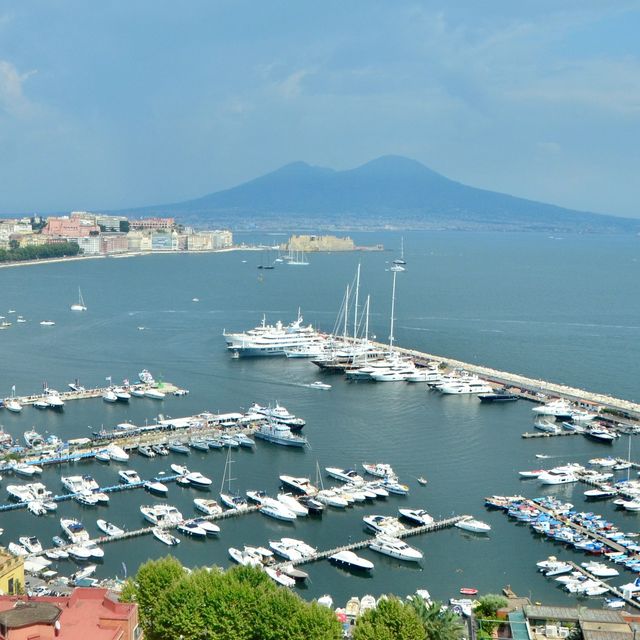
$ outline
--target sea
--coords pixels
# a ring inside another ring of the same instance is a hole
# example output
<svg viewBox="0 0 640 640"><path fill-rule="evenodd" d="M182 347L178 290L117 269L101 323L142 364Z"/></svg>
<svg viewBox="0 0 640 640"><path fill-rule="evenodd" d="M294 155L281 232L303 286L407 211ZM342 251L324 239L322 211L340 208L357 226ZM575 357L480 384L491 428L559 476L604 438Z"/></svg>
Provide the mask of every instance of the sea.
<svg viewBox="0 0 640 640"><path fill-rule="evenodd" d="M132 398L128 404L108 404L99 399L68 402L61 413L25 407L20 415L0 409L0 425L17 439L30 428L68 440L126 421L141 425L162 417L247 410L252 403L279 403L306 420L307 450L293 450L259 442L254 451L238 450L232 454L232 488L242 492L255 488L276 494L281 473L316 479L319 470L325 487L335 483L323 473L326 466L361 468L363 462L388 462L411 489L409 494L283 524L255 513L222 521L219 537L202 541L185 538L171 550L149 535L107 544L96 577L133 575L143 561L173 553L188 567L229 566L228 547L262 545L285 536L299 538L321 550L368 538L361 519L368 514L397 515L398 507L423 508L436 518L469 513L492 525L490 535L477 535L452 528L408 539L425 554L420 564L399 562L365 549L358 553L376 563L370 576L355 575L322 561L306 565L311 578L295 591L308 600L329 593L338 606L354 595L393 593L403 596L424 588L441 601L457 595L463 586L496 593L505 585L537 602L568 604L576 600L536 571L535 563L551 555L583 562L588 558L533 535L530 529L484 507L484 496L495 494L553 495L608 517L625 531L638 532L640 515L618 511L611 502L585 503L583 484L542 487L534 480L521 480L517 472L613 454L640 460L640 439L624 437L610 447L577 437L523 440L521 434L532 429L532 404L521 401L500 406L482 405L477 398L443 396L419 384L350 382L337 375L322 374L310 361L279 358L231 359L221 333L252 328L263 320L290 322L301 312L306 322L333 332L344 294L361 264L359 307L370 296L370 333L383 343L389 340L392 278L389 265L399 254L400 232L353 233L357 245L384 244L385 251L312 254L306 267L277 263L273 271L256 268L278 256L276 251L238 251L98 259L0 269L0 313L14 324L0 333L0 396L36 394L44 384L62 391L77 378L86 387L135 379L142 368L191 392L159 401ZM565 235L529 233L404 232L406 271L397 274L394 335L397 345L640 401L640 238L629 236ZM162 500L139 490L112 494L109 507L85 508L71 501L60 503L58 513L37 518L24 510L0 513L3 546L23 535L37 535L46 548L60 531L59 517L76 516L97 537L96 518L104 518L128 530L146 526L138 507ZM41 479L53 492L62 493L61 475L92 474L102 486L118 484L118 469L133 468L145 479L168 472L170 462L182 463L214 479L209 495L216 498L224 475L225 453L192 451L188 458L176 455L149 460L133 454L128 464L87 462L45 468ZM171 484L167 501L194 517L193 499L208 493ZM272 245L286 240L285 234L237 233L236 241ZM6 474L0 483L0 503L7 502L6 484L26 481ZM68 307L77 300L80 286L88 311L73 313ZM78 569L70 560L52 566L64 576ZM329 391L314 390L305 385L319 379L332 385ZM630 572L611 581L620 584L634 579ZM419 475L429 479L425 487L416 482ZM20 313L28 322L14 323Z"/></svg>

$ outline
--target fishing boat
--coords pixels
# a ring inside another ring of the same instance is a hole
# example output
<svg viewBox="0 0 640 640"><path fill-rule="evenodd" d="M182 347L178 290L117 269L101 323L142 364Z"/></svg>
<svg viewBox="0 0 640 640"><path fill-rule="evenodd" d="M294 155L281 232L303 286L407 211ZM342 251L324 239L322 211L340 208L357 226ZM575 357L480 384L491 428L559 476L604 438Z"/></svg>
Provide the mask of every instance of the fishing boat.
<svg viewBox="0 0 640 640"><path fill-rule="evenodd" d="M81 291L79 286L78 291L78 302L73 304L70 306L70 310L74 311L78 311L82 312L87 310L87 308L83 299Z"/></svg>

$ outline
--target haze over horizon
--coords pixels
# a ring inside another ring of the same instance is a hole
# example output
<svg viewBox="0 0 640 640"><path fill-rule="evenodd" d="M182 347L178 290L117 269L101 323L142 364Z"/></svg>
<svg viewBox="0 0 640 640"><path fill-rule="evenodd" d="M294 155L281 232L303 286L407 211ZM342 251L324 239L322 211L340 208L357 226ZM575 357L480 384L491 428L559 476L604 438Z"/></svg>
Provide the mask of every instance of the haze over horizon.
<svg viewBox="0 0 640 640"><path fill-rule="evenodd" d="M610 6L590 0L520 5L501 1L490 4L430 2L268 3L193 0L187 7L163 1L90 4L72 0L61 4L0 2L0 170L2 181L0 213L114 209L182 201L238 185L296 160L343 171L387 154L405 155L458 182L574 209L640 218L637 172L640 150L640 2L625 0Z"/></svg>

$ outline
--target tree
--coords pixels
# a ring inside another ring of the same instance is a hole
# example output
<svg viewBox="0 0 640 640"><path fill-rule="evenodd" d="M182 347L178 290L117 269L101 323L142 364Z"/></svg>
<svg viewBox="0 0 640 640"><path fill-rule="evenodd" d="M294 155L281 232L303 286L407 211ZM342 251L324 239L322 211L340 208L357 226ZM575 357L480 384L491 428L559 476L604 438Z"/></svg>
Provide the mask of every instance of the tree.
<svg viewBox="0 0 640 640"><path fill-rule="evenodd" d="M333 612L316 604L309 604L290 591L276 586L263 571L252 567L235 567L225 572L217 568L211 570L199 569L187 574L180 563L171 557L148 562L141 566L134 581L127 582L121 598L138 602L140 620L148 640L228 640L338 640L340 636L340 625Z"/></svg>
<svg viewBox="0 0 640 640"><path fill-rule="evenodd" d="M478 621L480 629L490 635L500 622L496 620L498 610L508 605L508 600L503 596L496 594L487 594L479 598L477 604L474 609L474 615Z"/></svg>
<svg viewBox="0 0 640 640"><path fill-rule="evenodd" d="M425 636L427 640L459 640L464 635L464 626L458 616L438 602L428 604L421 598L417 596L413 596L409 601L409 605L413 608L421 622L425 631Z"/></svg>
<svg viewBox="0 0 640 640"><path fill-rule="evenodd" d="M379 600L376 608L369 610L358 619L353 634L353 640L425 640L425 630L414 608L410 604L405 604L395 597Z"/></svg>

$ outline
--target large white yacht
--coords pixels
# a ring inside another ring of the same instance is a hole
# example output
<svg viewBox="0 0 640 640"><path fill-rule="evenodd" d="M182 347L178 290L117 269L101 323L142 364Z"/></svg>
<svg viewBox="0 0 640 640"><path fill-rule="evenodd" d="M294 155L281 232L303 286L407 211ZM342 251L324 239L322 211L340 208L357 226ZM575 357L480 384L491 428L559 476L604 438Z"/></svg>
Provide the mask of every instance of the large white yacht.
<svg viewBox="0 0 640 640"><path fill-rule="evenodd" d="M289 476L290 475L280 475L279 478L282 483L287 487L292 489L299 493L309 496L314 496L318 493L318 489L312 484L309 478Z"/></svg>
<svg viewBox="0 0 640 640"><path fill-rule="evenodd" d="M563 399L557 399L542 405L538 406L532 408L532 412L537 415L553 416L557 419L570 419L575 411L567 401Z"/></svg>
<svg viewBox="0 0 640 640"><path fill-rule="evenodd" d="M178 509L170 505L162 504L155 504L157 505L145 506L140 506L140 510L145 519L155 525L175 525L181 522L184 518Z"/></svg>
<svg viewBox="0 0 640 640"><path fill-rule="evenodd" d="M49 491L44 484L38 482L36 483L30 483L22 485L9 485L6 487L9 494L12 498L21 502L29 502L35 500L42 501L46 501L50 500L52 496L52 492Z"/></svg>
<svg viewBox="0 0 640 640"><path fill-rule="evenodd" d="M71 493L93 492L99 489L99 485L91 475L77 475L73 476L61 476L61 484Z"/></svg>
<svg viewBox="0 0 640 640"><path fill-rule="evenodd" d="M266 316L264 316L261 325L242 333L223 333L228 349L241 356L280 356L285 355L285 350L294 351L322 343L324 339L311 325L303 326L303 318L299 311L297 320L285 326L280 320L274 325L266 325Z"/></svg>
<svg viewBox="0 0 640 640"><path fill-rule="evenodd" d="M490 393L493 389L487 382L475 376L464 376L455 381L449 381L435 387L443 394L471 394Z"/></svg>
<svg viewBox="0 0 640 640"><path fill-rule="evenodd" d="M84 527L81 522L72 518L62 518L60 521L61 527L71 542L75 544L80 543L88 542L90 538L89 534Z"/></svg>
<svg viewBox="0 0 640 640"><path fill-rule="evenodd" d="M380 534L371 542L369 546L372 550L397 559L416 562L420 561L423 557L422 552L410 546L402 540L388 535Z"/></svg>

